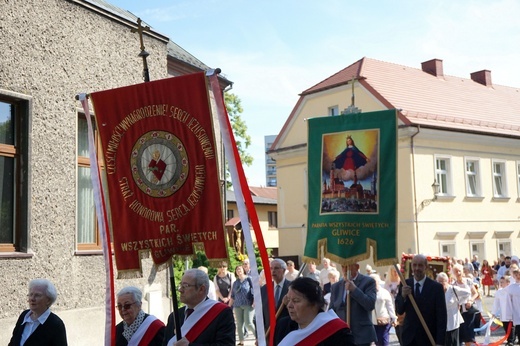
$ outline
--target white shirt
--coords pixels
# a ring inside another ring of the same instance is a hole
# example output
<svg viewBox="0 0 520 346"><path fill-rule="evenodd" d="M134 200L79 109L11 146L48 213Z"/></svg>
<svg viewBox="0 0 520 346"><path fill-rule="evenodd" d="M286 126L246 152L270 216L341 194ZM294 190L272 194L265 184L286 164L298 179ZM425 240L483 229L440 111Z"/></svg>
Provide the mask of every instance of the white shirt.
<svg viewBox="0 0 520 346"><path fill-rule="evenodd" d="M512 309L511 300L509 299L508 290L505 288L500 288L496 291L495 295L492 310L492 315L499 317L501 321L512 321Z"/></svg>
<svg viewBox="0 0 520 346"><path fill-rule="evenodd" d="M48 309L34 321L31 317L33 313L34 312L30 311L25 315L24 320L21 324L25 324L21 339L21 343L19 344L23 345L38 326L45 323L51 312L50 309Z"/></svg>
<svg viewBox="0 0 520 346"><path fill-rule="evenodd" d="M510 285L505 289L508 291L509 298L511 302L512 312L512 319L515 326L520 324L520 285L519 283L515 283Z"/></svg>
<svg viewBox="0 0 520 346"><path fill-rule="evenodd" d="M389 291L382 287L379 287L376 298L375 307L373 311L373 324L377 326L377 322L376 318L389 318L394 322L397 318L395 312L392 296Z"/></svg>
<svg viewBox="0 0 520 346"><path fill-rule="evenodd" d="M471 296L471 290L468 288L463 288L456 286L450 285L445 293L446 306L447 310L447 331L451 331L457 329L464 321L462 316L460 312L459 306Z"/></svg>

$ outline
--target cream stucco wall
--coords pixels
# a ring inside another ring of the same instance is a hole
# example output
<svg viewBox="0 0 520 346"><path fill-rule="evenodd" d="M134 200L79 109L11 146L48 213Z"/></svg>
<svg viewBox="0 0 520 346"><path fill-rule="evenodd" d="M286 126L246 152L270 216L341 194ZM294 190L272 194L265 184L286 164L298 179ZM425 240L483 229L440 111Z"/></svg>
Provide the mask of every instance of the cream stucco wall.
<svg viewBox="0 0 520 346"><path fill-rule="evenodd" d="M265 244L267 248L279 248L279 235L278 228L270 228L269 225L268 212L277 212L277 204L255 204L255 208L259 221L260 226ZM228 210L233 210L233 215L238 218L239 214L238 209L235 202L228 202L227 205ZM256 239L254 232L253 231L251 234L254 242Z"/></svg>
<svg viewBox="0 0 520 346"><path fill-rule="evenodd" d="M477 251L480 258L492 261L499 255L498 246L499 242L509 242L512 254L520 252L520 217L517 163L520 159L520 144L518 140L453 132L427 130L414 127L401 127L399 131L398 156L398 258L401 253L425 253L435 256L441 255L441 245L449 245L453 250L452 256L468 258ZM307 125L304 119L326 115L329 107L339 105L340 112L350 104L351 87L347 86L307 96L296 111L295 117L288 125L288 131L280 136L276 152L272 155L277 164L279 207L280 255L303 255L306 237L307 213L306 207L307 181ZM432 185L435 178L435 159L438 155L450 159L450 181L453 192L450 196L439 196L434 202ZM492 161L498 159L506 162L509 199L493 199ZM466 197L465 158L478 159L482 197ZM366 112L384 109L380 103L361 86L356 86L356 106Z"/></svg>

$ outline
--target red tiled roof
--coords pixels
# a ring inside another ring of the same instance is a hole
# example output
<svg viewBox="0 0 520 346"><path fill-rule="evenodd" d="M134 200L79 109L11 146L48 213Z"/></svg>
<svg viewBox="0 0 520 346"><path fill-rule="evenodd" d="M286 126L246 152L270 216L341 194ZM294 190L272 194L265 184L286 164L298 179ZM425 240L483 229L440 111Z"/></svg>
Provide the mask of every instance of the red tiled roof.
<svg viewBox="0 0 520 346"><path fill-rule="evenodd" d="M332 88L348 83L354 77L367 89L375 94L386 107L400 109L405 121L414 124L467 131L484 132L509 136L520 136L520 88L516 88L497 85L485 86L470 79L445 75L438 77L425 72L420 68L414 68L367 58L363 58L358 61L306 90L300 95L303 96Z"/></svg>
<svg viewBox="0 0 520 346"><path fill-rule="evenodd" d="M277 200L277 188L275 187L256 187L250 186L249 189L252 195L255 196L273 199Z"/></svg>

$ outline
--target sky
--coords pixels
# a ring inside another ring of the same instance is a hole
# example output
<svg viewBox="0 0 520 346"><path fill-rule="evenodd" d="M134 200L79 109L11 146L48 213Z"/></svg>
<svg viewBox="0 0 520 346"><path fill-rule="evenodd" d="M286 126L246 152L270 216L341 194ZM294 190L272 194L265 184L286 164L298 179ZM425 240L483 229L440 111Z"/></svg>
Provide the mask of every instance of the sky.
<svg viewBox="0 0 520 346"><path fill-rule="evenodd" d="M223 75L234 83L231 91L242 100L243 116L253 143L247 150L254 158L253 165L244 169L250 186L266 186L264 136L278 134L299 98L300 93L364 57L421 69L421 63L435 58L443 60L444 74L470 79L470 73L486 69L491 71L492 83L520 88L520 1L514 0L410 0L368 0L360 1L338 0L264 0L256 1L234 0L106 0L115 5L129 11L212 68L221 68Z"/></svg>

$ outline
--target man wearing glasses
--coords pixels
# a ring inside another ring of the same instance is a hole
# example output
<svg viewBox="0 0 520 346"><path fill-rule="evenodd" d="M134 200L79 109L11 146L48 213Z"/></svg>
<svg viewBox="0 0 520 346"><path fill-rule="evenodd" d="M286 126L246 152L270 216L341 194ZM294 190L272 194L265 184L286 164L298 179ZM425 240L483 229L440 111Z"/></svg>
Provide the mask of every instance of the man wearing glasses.
<svg viewBox="0 0 520 346"><path fill-rule="evenodd" d="M285 273L287 269L287 265L282 259L276 258L271 261L270 264L271 273L273 281L272 283L274 291L275 301L275 311L282 309L281 313L277 316L277 321L281 318L289 315L287 308L283 303L283 299L288 292L290 281L285 279ZM261 287L262 307L263 313L264 327L265 331L270 325L270 320L267 293L267 284ZM275 331L270 330L270 333Z"/></svg>
<svg viewBox="0 0 520 346"><path fill-rule="evenodd" d="M177 289L180 293L180 301L185 304L179 311L180 322L181 326L182 337L178 342L175 334L175 326L173 313L169 315L163 345L172 346L184 346L193 343L199 345L219 344L220 345L235 345L236 341L235 328L235 324L232 310L228 305L208 298L209 280L208 276L204 271L197 269L190 269L185 272Z"/></svg>

